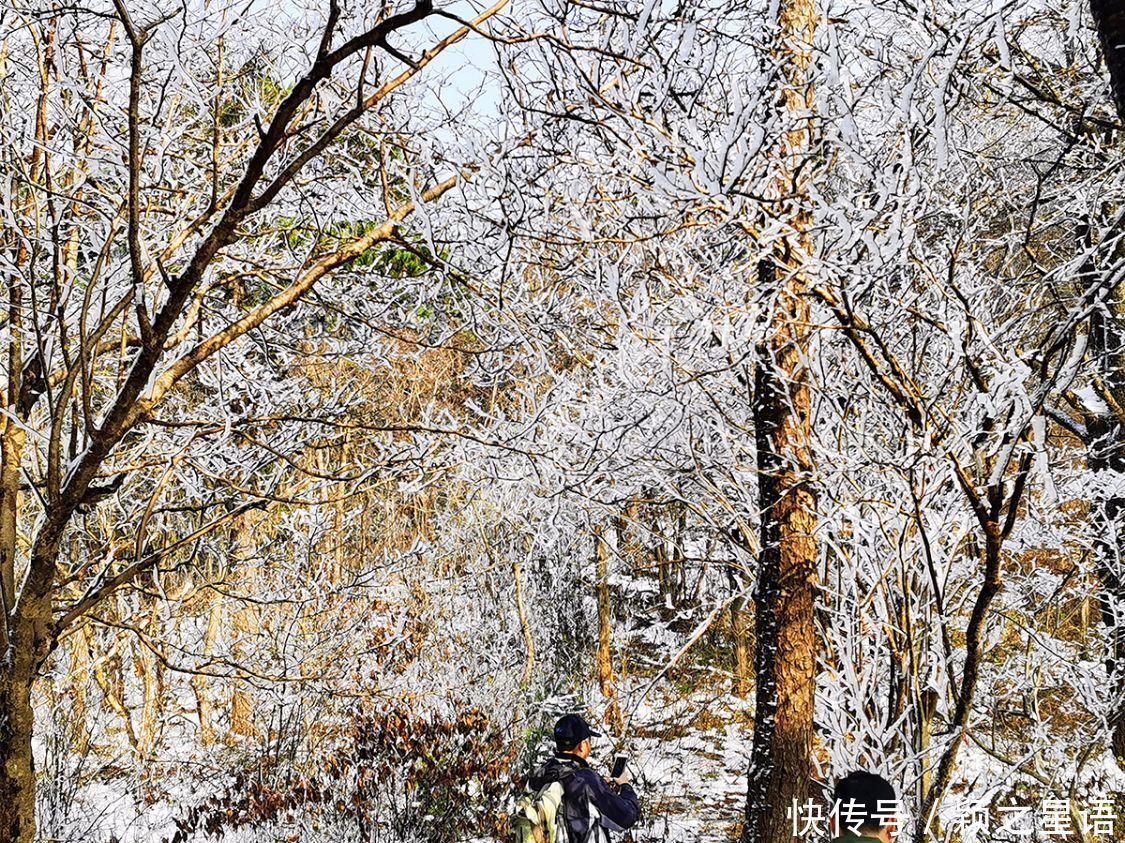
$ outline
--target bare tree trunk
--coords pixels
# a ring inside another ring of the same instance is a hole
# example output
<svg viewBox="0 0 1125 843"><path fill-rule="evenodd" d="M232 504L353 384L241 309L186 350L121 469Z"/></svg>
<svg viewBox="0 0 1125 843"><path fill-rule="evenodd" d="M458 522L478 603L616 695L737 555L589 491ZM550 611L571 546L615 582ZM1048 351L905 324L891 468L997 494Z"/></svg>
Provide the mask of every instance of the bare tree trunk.
<svg viewBox="0 0 1125 843"><path fill-rule="evenodd" d="M32 741L34 719L31 704L31 693L35 669L28 659L19 657L32 649L20 647L16 649L17 660L4 673L0 683L0 758L4 759L0 767L0 839L14 843L31 843L35 838L35 778ZM12 637L18 642L18 634Z"/></svg>
<svg viewBox="0 0 1125 843"><path fill-rule="evenodd" d="M244 737L253 737L258 733L254 721L254 700L249 684L237 682L231 696L230 711L231 730L234 734ZM233 623L234 644L232 648L235 661L240 663L246 650L244 639L258 635L259 625L256 607L249 603L235 613Z"/></svg>
<svg viewBox="0 0 1125 843"><path fill-rule="evenodd" d="M234 734L244 737L254 737L257 733L254 721L254 700L249 684L236 681L230 702L230 713L231 729ZM232 655L236 663L241 663L247 651L247 640L257 636L260 628L257 605L247 600L234 614L232 624ZM253 567L247 563L254 556L255 546L253 538L255 524L258 519L248 517L239 521L234 529L231 570L243 572L238 579L245 582L251 578L247 574Z"/></svg>
<svg viewBox="0 0 1125 843"><path fill-rule="evenodd" d="M814 536L817 501L809 482L812 464L809 447L811 407L807 371L803 361L810 338L810 315L804 259L811 251L811 215L805 205L808 189L798 176L810 155L813 94L808 77L818 13L815 0L780 0L777 56L783 77L783 117L789 122L782 138L776 192L797 202L793 207L781 207L791 231L758 266L759 295L776 297L767 337L758 350L753 406L759 478L760 548L755 606L756 618L755 660L756 690L755 728L749 769L743 843L790 843L793 834L786 808L810 798L816 653L814 616L817 552Z"/></svg>
<svg viewBox="0 0 1125 843"><path fill-rule="evenodd" d="M641 562L641 543L637 525L640 512L640 504L637 496L631 496L622 514L615 519L616 543L619 558L633 575L637 575L637 569Z"/></svg>
<svg viewBox="0 0 1125 843"><path fill-rule="evenodd" d="M1117 0L1091 0L1091 9L1099 34L1114 96L1116 108L1121 119L1125 121L1125 7Z"/></svg>
<svg viewBox="0 0 1125 843"><path fill-rule="evenodd" d="M522 566L520 561L517 557L513 562L513 577L515 585L515 596L517 612L526 652L524 669L521 679L521 688L526 689L529 685L533 672L535 660L535 649L533 633L527 612L524 598L522 582Z"/></svg>
<svg viewBox="0 0 1125 843"><path fill-rule="evenodd" d="M209 678L200 673L192 675L190 683L195 697L199 726L200 742L202 746L210 746L216 738L215 722L215 705L211 695ZM220 598L214 598L210 609L207 628L204 634L202 655L205 660L211 656L222 624L222 604Z"/></svg>
<svg viewBox="0 0 1125 843"><path fill-rule="evenodd" d="M11 272L6 280L8 296L7 326L9 335L4 403L6 410L0 430L0 838L14 843L31 842L36 838L34 757L32 750L34 715L31 705L31 688L45 653L51 603L37 588L29 588L26 603L22 600L17 612L15 579L22 456L26 434L16 419L26 419L29 414L24 397L25 362L23 348L25 330L24 281L20 272ZM40 56L41 90L37 100L35 128L36 143L28 165L27 183L36 184L45 168L49 137L47 107L57 17L53 19L42 34L44 48ZM12 185L12 195L21 197L20 236L12 236L13 229L4 232L2 243L9 258L14 257L17 268L27 264L29 235L26 219L35 204L34 192ZM55 556L59 548L57 541L49 546Z"/></svg>
<svg viewBox="0 0 1125 843"><path fill-rule="evenodd" d="M954 714L951 726L952 736L939 762L937 771L923 801L913 836L914 843L924 843L933 835L941 839L936 823L936 811L951 781L958 754L968 732L969 719L981 665L983 636L991 602L1001 590L1001 553L1005 535L1000 523L992 522L986 527L984 554L984 581L974 604L966 631L965 660ZM1010 506L1017 507L1018 495Z"/></svg>
<svg viewBox="0 0 1125 843"><path fill-rule="evenodd" d="M596 594L598 621L598 646L596 659L598 679L601 692L607 703L606 712L606 720L615 731L619 732L622 726L620 710L617 701L612 659L611 639L612 635L610 595L608 577L608 561L609 551L606 543L604 526L598 525L595 529L596 583Z"/></svg>
<svg viewBox="0 0 1125 843"><path fill-rule="evenodd" d="M165 679L163 666L152 652L146 647L137 645L135 653L135 668L141 681L142 697L141 723L137 732L138 744L137 749L139 757L144 761L150 761L160 732L159 724L163 705ZM150 616L149 628L155 631L158 627L159 617L155 607Z"/></svg>
<svg viewBox="0 0 1125 843"><path fill-rule="evenodd" d="M757 432L761 519L761 547L755 603L755 657L756 693L755 728L749 774L744 843L788 843L793 833L785 808L809 798L816 649L813 608L817 553L814 537L816 500L806 478L809 465L807 446L809 407L808 387L797 360L798 347L791 347L775 365L765 360L758 368L754 414ZM808 323L795 312L793 325ZM793 300L798 312L804 307Z"/></svg>
<svg viewBox="0 0 1125 843"><path fill-rule="evenodd" d="M36 779L32 746L34 719L31 696L34 681L55 642L49 631L51 619L51 603L44 585L28 576L20 602L20 609L10 621L9 647L0 677L0 839L12 843L32 843L36 838ZM54 558L59 553L58 538L42 549Z"/></svg>
<svg viewBox="0 0 1125 843"><path fill-rule="evenodd" d="M740 697L744 697L750 692L751 676L751 666L752 634L750 620L750 614L747 610L747 599L743 594L733 598L729 607L734 662L734 671L733 692ZM737 593L743 590L742 582L732 567L728 567L728 577L732 589Z"/></svg>

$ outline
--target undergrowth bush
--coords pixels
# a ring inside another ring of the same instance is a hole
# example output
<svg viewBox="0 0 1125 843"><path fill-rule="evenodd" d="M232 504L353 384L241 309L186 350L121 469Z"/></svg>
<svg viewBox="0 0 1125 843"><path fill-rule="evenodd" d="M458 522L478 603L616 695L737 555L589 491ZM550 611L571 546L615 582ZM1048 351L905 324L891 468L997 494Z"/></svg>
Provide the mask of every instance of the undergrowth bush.
<svg viewBox="0 0 1125 843"><path fill-rule="evenodd" d="M176 819L176 832L168 843L181 843L204 836L224 836L233 831L268 833L272 839L306 840L322 835L328 838L393 843L406 840L444 843L497 833L505 822L502 814L514 752L501 732L478 707L464 707L453 717L419 711L404 700L388 711L352 715L345 731L331 751L295 769L264 756L238 774L231 786Z"/></svg>

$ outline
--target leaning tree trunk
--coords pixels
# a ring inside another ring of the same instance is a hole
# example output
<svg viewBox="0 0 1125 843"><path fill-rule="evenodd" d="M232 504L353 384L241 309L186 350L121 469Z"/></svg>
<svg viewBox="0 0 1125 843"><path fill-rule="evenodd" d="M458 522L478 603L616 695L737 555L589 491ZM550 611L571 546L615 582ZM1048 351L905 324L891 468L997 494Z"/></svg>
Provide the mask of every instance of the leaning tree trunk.
<svg viewBox="0 0 1125 843"><path fill-rule="evenodd" d="M932 840L942 839L938 826L938 809L951 783L960 750L968 739L970 717L984 657L983 641L991 604L1001 589L1002 547L1007 534L1005 528L995 521L984 525L984 580L973 606L965 635L965 658L951 728L952 737L947 744L938 763L932 782L927 789L914 828L913 843L927 843ZM1018 507L1024 483L1018 479L1009 507ZM1026 479L1026 462L1021 472Z"/></svg>
<svg viewBox="0 0 1125 843"><path fill-rule="evenodd" d="M755 605L755 672L757 680L754 736L749 770L743 843L790 843L793 833L786 809L795 801L802 803L810 797L816 650L814 619L817 549L815 542L816 497L811 487L810 420L811 410L806 357L811 333L805 258L811 252L811 220L805 176L811 145L812 88L808 76L817 17L816 0L781 0L778 9L778 45L776 51L783 77L783 118L787 123L779 146L774 194L790 231L758 266L760 293L774 302L767 339L759 346L753 406L759 478L760 550Z"/></svg>

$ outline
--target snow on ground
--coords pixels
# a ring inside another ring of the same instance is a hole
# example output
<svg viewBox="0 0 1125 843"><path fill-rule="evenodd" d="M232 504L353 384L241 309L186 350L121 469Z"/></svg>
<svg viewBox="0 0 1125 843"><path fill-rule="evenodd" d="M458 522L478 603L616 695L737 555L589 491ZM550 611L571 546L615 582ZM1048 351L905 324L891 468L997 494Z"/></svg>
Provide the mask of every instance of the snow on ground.
<svg viewBox="0 0 1125 843"><path fill-rule="evenodd" d="M694 841L704 843L733 840L745 801L746 771L752 739L749 702L722 692L696 693L683 697L673 687L658 684L631 714L627 730L630 735L622 747L632 756L631 767L644 812L643 822L633 835L636 843Z"/></svg>

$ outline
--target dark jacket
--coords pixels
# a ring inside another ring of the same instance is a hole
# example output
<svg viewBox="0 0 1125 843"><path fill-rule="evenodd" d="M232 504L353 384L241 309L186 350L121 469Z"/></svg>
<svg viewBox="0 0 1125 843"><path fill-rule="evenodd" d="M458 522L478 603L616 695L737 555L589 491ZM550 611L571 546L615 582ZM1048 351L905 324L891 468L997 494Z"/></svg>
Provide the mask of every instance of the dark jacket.
<svg viewBox="0 0 1125 843"><path fill-rule="evenodd" d="M571 843L583 843L608 840L608 831L629 828L637 822L641 815L636 794L630 785L624 783L617 792L580 757L567 753L560 753L548 761L531 776L529 784L534 791L554 781L562 781L565 795L563 805L565 822ZM592 805L600 819L595 827L591 827Z"/></svg>

